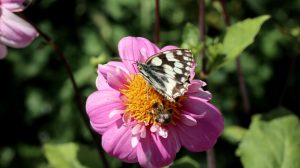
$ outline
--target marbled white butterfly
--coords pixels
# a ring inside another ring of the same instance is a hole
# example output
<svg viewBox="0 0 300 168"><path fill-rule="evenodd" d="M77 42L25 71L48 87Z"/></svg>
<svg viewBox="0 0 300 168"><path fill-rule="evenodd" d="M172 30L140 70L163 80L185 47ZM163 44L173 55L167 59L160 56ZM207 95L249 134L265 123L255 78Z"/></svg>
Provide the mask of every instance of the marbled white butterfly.
<svg viewBox="0 0 300 168"><path fill-rule="evenodd" d="M147 82L150 85L158 92L165 97L170 101L175 102L176 98L183 95L187 91L189 84L189 79L192 66L194 61L193 56L190 50L186 49L173 49L171 50L163 51L148 58L145 63L137 63L138 69L142 76Z"/></svg>

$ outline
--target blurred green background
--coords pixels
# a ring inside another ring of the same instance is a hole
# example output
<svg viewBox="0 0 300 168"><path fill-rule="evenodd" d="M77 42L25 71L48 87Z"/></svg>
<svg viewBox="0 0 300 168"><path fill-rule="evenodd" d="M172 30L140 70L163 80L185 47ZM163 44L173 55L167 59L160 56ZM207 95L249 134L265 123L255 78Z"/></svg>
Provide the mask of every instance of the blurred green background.
<svg viewBox="0 0 300 168"><path fill-rule="evenodd" d="M24 49L10 49L7 58L0 61L0 74L1 78L0 97L0 167L69 167L67 166L57 166L57 158L51 156L60 156L66 159L80 159L70 167L101 167L102 163L98 158L92 138L84 124L73 98L74 94L69 80L63 65L58 57L42 38L37 38L30 46ZM56 0L35 0L23 13L43 31L49 35L62 50L70 63L83 96L81 101L85 102L87 96L95 90L96 69L97 63L105 63L114 57L118 56L117 45L119 40L125 36L140 36L145 37L153 41L155 1L121 0L76 0L72 1ZM298 57L300 53L300 1L294 0L287 1L273 0L231 0L226 3L232 23L245 19L267 14L272 17L263 26L254 43L241 54L242 67L251 104L251 114L263 114L281 105L295 113L299 112L297 104L300 99L300 81L297 77L300 71ZM215 151L218 167L242 167L241 159L235 154L241 137L249 126L251 115L244 115L237 77L235 62L231 62L225 66L212 72L208 78L208 87L213 96L213 103L223 112L227 131L219 140L215 147ZM198 1L194 0L177 1L167 0L161 0L161 46L169 44L182 46L184 30L187 24L198 25ZM207 38L222 38L226 29L223 19L219 0L206 0L206 31ZM183 148L177 155L177 159L175 163L179 165L186 162L195 167L206 167L205 153L191 153ZM126 164L109 157L109 162L115 167L139 167L134 164ZM284 92L284 99L280 100Z"/></svg>

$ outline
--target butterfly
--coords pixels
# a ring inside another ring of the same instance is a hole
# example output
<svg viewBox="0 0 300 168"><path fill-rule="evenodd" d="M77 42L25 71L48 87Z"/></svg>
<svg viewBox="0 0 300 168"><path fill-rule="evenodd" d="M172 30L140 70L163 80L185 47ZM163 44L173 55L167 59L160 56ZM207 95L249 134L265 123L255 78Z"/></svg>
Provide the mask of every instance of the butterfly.
<svg viewBox="0 0 300 168"><path fill-rule="evenodd" d="M158 53L148 58L145 63L137 63L137 66L141 75L147 82L153 88L159 93L172 102L175 102L177 98L183 95L187 91L190 81L189 82L190 75L194 60L193 56L191 51L187 49L173 49Z"/></svg>

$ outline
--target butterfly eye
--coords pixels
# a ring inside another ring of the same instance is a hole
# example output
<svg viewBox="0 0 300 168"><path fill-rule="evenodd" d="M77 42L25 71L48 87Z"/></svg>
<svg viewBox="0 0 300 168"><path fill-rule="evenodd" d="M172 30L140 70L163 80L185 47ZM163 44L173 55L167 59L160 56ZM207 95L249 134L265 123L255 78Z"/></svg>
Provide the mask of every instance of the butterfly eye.
<svg viewBox="0 0 300 168"><path fill-rule="evenodd" d="M136 64L139 71L141 71L143 68L141 64L137 63L134 64Z"/></svg>

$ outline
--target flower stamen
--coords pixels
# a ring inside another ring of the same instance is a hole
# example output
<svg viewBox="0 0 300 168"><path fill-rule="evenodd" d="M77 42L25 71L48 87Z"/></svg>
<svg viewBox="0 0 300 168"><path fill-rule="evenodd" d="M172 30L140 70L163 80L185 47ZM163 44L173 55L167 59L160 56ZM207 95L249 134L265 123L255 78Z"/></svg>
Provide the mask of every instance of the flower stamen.
<svg viewBox="0 0 300 168"><path fill-rule="evenodd" d="M150 86L149 86L140 74L136 74L129 80L127 85L125 85L127 89L122 89L121 91L126 97L124 104L126 105L126 109L124 115L132 119L133 119L139 123L143 123L147 126L148 125L162 125L170 123L172 124L176 124L176 122L180 117L179 111L177 110L180 105L178 102L171 102L166 99L160 94ZM161 113L165 112L162 110L170 111L171 118L167 123L159 122L158 117L166 115L156 114L155 111L160 111ZM160 104L162 107L158 109L157 104Z"/></svg>

